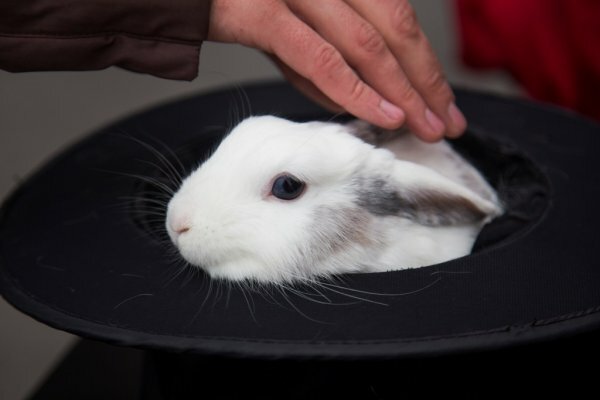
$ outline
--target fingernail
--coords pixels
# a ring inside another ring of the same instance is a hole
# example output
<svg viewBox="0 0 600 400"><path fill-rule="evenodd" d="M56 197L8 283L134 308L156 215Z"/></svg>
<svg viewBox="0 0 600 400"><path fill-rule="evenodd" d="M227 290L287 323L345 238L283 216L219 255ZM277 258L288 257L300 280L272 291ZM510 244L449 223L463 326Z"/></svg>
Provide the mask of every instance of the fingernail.
<svg viewBox="0 0 600 400"><path fill-rule="evenodd" d="M460 131L459 134L466 129L467 123L466 119L462 113L453 101L448 108L448 114L455 128Z"/></svg>
<svg viewBox="0 0 600 400"><path fill-rule="evenodd" d="M403 120L405 116L404 112L399 108L386 100L382 99L379 105L380 108L387 117L396 122L399 122Z"/></svg>
<svg viewBox="0 0 600 400"><path fill-rule="evenodd" d="M426 109L425 114L426 119L428 122L430 126L436 134L441 134L443 133L445 129L445 125L444 124L430 109Z"/></svg>

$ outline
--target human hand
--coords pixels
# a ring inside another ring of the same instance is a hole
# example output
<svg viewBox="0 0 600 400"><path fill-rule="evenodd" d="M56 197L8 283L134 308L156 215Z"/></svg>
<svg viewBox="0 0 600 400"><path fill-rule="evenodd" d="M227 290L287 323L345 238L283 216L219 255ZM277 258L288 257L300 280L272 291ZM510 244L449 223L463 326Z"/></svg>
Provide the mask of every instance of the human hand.
<svg viewBox="0 0 600 400"><path fill-rule="evenodd" d="M414 11L407 0L326 0L322 1L300 0L212 0L208 39L223 42L234 42L263 50L273 58L286 77L306 94L331 110L346 110L357 117L387 129L394 129L406 122L416 135L427 142L439 140L444 136L457 137L466 129L466 120L454 103L454 95L445 79L440 65L417 21Z"/></svg>

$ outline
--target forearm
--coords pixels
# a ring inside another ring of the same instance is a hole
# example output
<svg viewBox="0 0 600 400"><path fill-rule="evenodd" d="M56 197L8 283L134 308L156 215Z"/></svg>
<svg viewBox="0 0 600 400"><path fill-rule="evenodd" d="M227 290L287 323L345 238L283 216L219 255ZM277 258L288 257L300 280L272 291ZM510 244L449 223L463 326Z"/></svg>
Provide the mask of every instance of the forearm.
<svg viewBox="0 0 600 400"><path fill-rule="evenodd" d="M192 79L196 76L200 45L207 35L210 0L29 0L5 0L0 3L0 68L14 72L44 70L83 70L102 69L113 65L170 79Z"/></svg>

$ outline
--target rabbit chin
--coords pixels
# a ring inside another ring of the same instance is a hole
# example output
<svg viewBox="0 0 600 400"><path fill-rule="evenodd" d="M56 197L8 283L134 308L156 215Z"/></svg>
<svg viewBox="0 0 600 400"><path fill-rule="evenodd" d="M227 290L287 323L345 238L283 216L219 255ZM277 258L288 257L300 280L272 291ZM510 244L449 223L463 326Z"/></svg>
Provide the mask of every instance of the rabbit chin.
<svg viewBox="0 0 600 400"><path fill-rule="evenodd" d="M250 259L239 259L225 262L209 264L204 264L200 267L213 279L224 280L238 282L258 282L266 284L274 284L283 282L285 280L283 276L275 270L265 267L264 263Z"/></svg>
<svg viewBox="0 0 600 400"><path fill-rule="evenodd" d="M181 257L192 266L203 270L213 279L233 281L250 281L273 282L282 278L265 266L265 263L255 257L252 253L244 252L234 249L230 250L222 249L218 252L213 252L211 256L202 251L196 246L191 246L185 242L181 241L175 245ZM219 253L219 257L214 255Z"/></svg>

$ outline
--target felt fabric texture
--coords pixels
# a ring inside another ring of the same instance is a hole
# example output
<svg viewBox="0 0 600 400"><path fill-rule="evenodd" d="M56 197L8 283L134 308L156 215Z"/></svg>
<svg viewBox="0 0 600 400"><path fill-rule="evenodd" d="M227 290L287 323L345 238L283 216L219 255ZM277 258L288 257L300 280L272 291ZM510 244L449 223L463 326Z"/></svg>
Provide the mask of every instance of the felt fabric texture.
<svg viewBox="0 0 600 400"><path fill-rule="evenodd" d="M534 398L555 396L559 393L578 398L586 398L596 390L596 369L590 368L600 355L600 349L596 336L590 334L506 350L438 357L381 361L376 360L344 361L290 360L272 361L193 356L160 352L152 352L108 345L97 341L82 340L73 348L29 399L36 400L77 399L98 400L239 399L346 399L374 400L433 397L480 398L507 398L516 394Z"/></svg>
<svg viewBox="0 0 600 400"><path fill-rule="evenodd" d="M3 206L0 212L0 289L4 297L21 310L50 325L81 335L117 344L170 351L254 358L329 358L340 359L391 358L452 353L481 349L499 348L595 330L600 324L600 271L594 252L600 242L595 232L600 222L600 214L594 204L600 193L599 187L588 183L598 181L599 126L568 113L526 102L457 90L458 101L470 121L469 133L453 145L480 166L507 205L508 213L484 229L472 255L433 266L411 270L382 273L344 275L334 288L297 287L293 290L258 289L211 282L206 275L177 265L154 220L140 211L146 204L132 197L155 197L150 185L132 175L162 179L153 164L161 162L138 139L155 146L168 156L171 148L189 169L210 152L226 132L231 122L229 110L238 93L234 90L192 97L143 112L113 124L72 147L32 176ZM285 84L277 83L244 88L255 114L274 114L297 120L327 119L331 117Z"/></svg>

